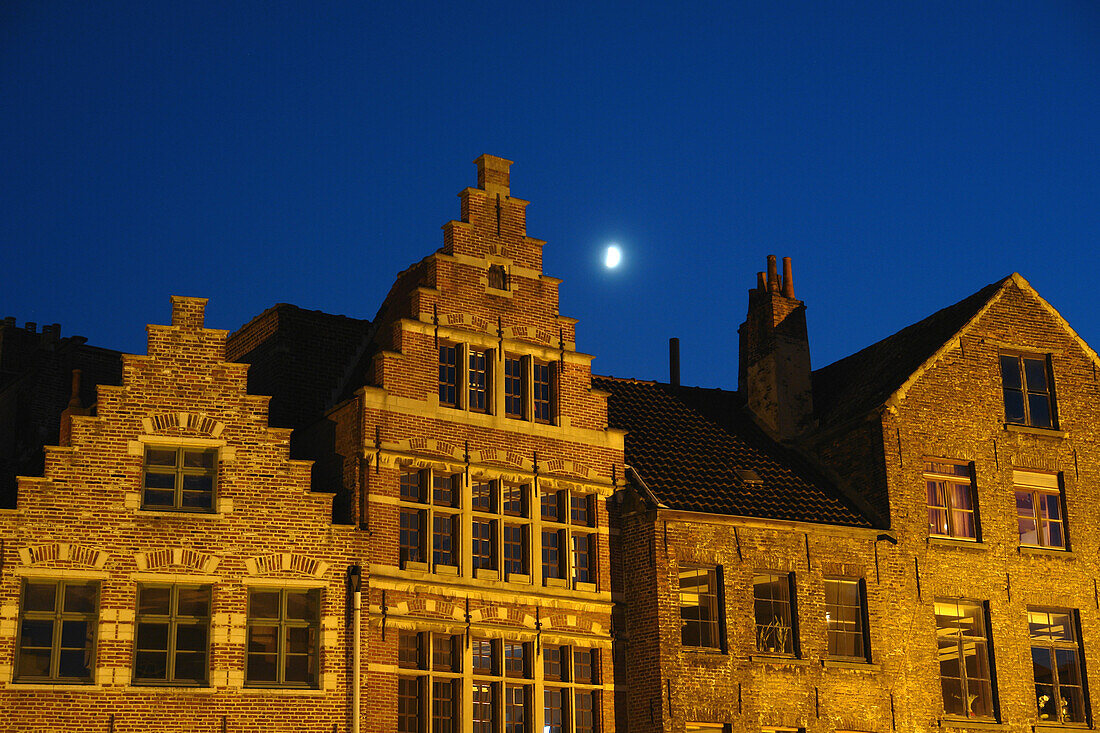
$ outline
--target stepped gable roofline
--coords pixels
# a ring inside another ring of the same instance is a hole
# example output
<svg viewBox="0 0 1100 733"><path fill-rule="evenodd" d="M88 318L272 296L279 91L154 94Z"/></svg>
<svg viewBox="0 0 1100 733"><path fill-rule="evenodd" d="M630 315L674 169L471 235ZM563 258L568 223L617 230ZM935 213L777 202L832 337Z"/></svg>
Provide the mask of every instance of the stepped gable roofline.
<svg viewBox="0 0 1100 733"><path fill-rule="evenodd" d="M805 458L766 435L748 412L741 394L727 390L680 387L653 381L593 376L593 387L608 392L608 427L625 430L626 463L633 468L656 503L669 509L750 518L867 528L886 526L870 509L861 509L858 500L849 496Z"/></svg>
<svg viewBox="0 0 1100 733"><path fill-rule="evenodd" d="M1014 273L860 351L813 372L814 400L821 426L826 427L864 416L900 401L915 381L965 335L999 298L1011 283L1029 295L1060 324L1094 364L1100 365L1100 357L1077 333L1053 306L1048 302L1018 273Z"/></svg>

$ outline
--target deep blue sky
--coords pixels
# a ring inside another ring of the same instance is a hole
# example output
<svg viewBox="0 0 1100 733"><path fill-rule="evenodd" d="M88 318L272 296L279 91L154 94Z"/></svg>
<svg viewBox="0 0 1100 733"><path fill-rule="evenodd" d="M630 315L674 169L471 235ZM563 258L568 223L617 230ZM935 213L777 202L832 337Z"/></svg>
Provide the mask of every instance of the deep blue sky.
<svg viewBox="0 0 1100 733"><path fill-rule="evenodd" d="M169 294L209 296L208 325L232 330L277 301L369 319L398 272L442 244L441 224L458 216L457 191L475 182L473 159L484 151L513 159L512 192L529 201L529 235L546 240L545 271L562 278L561 313L580 318L578 348L595 354L598 373L667 379L667 337L681 337L684 382L712 386L736 383L736 327L744 316L747 292L768 253L794 257L796 294L807 302L814 366L824 365L1018 270L1095 346L1100 346L1100 314L1095 293L1100 235L1100 10L1092 0L945 2L500 3L160 2L7 0L0 9L0 315L61 325L99 345L144 353L144 323L167 321ZM627 259L617 272L602 270L598 256L609 240L620 243Z"/></svg>

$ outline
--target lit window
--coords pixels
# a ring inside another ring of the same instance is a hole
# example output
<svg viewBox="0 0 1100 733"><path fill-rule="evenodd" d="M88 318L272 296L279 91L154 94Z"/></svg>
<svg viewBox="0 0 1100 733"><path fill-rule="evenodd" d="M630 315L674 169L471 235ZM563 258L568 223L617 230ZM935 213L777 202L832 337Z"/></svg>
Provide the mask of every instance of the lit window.
<svg viewBox="0 0 1100 733"><path fill-rule="evenodd" d="M472 713L473 733L495 733L496 725L496 710L497 706L494 693L495 685L487 682L474 682L472 692Z"/></svg>
<svg viewBox="0 0 1100 733"><path fill-rule="evenodd" d="M939 665L944 709L946 713L969 717L990 718L994 717L990 647L983 604L974 601L937 599L935 603Z"/></svg>
<svg viewBox="0 0 1100 733"><path fill-rule="evenodd" d="M534 418L536 422L549 423L553 421L553 394L552 375L553 371L551 363L534 360L533 365L533 379L532 384L534 411Z"/></svg>
<svg viewBox="0 0 1100 733"><path fill-rule="evenodd" d="M928 460L924 466L924 475L930 534L972 540L977 539L978 524L976 519L974 493L970 465Z"/></svg>
<svg viewBox="0 0 1100 733"><path fill-rule="evenodd" d="M528 695L530 686L526 685L507 684L505 688L505 733L527 733L527 706Z"/></svg>
<svg viewBox="0 0 1100 733"><path fill-rule="evenodd" d="M1027 471L1015 470L1014 479L1019 539L1021 545L1066 549L1067 545L1063 509L1063 499L1058 475Z"/></svg>
<svg viewBox="0 0 1100 733"><path fill-rule="evenodd" d="M439 344L439 369L438 392L439 404L443 406L458 407L458 346L451 344Z"/></svg>
<svg viewBox="0 0 1100 733"><path fill-rule="evenodd" d="M460 711L457 692L462 680L458 637L449 634L407 631L400 631L398 639L398 666L401 671L398 680L398 730L413 733L426 733L426 716L430 712L430 733L456 733ZM427 706L421 698L421 694L431 694Z"/></svg>
<svg viewBox="0 0 1100 733"><path fill-rule="evenodd" d="M869 647L865 622L866 614L866 598L862 581L857 579L833 578L825 578L825 591L827 635L827 649L828 657L869 661Z"/></svg>
<svg viewBox="0 0 1100 733"><path fill-rule="evenodd" d="M1056 416L1054 396L1051 384L1049 362L1047 357L1001 354L1000 362L1005 408L1005 422L1044 428L1052 428L1056 426Z"/></svg>
<svg viewBox="0 0 1100 733"><path fill-rule="evenodd" d="M797 642L794 623L795 616L793 604L793 574L758 574L753 578L754 608L757 651L772 654L795 656L797 652Z"/></svg>
<svg viewBox="0 0 1100 733"><path fill-rule="evenodd" d="M1079 644L1079 632L1075 611L1028 608L1028 614L1036 698L1039 720L1057 723L1085 723L1085 691Z"/></svg>
<svg viewBox="0 0 1100 733"><path fill-rule="evenodd" d="M522 484L480 480L474 482L472 490L471 550L473 569L497 570L502 568L506 579L513 575L528 575L528 539L529 515L527 508L529 486Z"/></svg>
<svg viewBox="0 0 1100 733"><path fill-rule="evenodd" d="M681 623L681 638L683 646L718 649L722 647L722 620L719 589L719 573L717 568L687 565L679 569L679 600Z"/></svg>
<svg viewBox="0 0 1100 733"><path fill-rule="evenodd" d="M469 387L468 394L468 410L480 412L487 412L489 408L488 397L490 378L490 363L489 352L484 350L469 349L468 370L467 374Z"/></svg>
<svg viewBox="0 0 1100 733"><path fill-rule="evenodd" d="M320 591L289 589L250 589L248 603L247 656L246 683L252 686L275 686L316 688L319 680Z"/></svg>
<svg viewBox="0 0 1100 733"><path fill-rule="evenodd" d="M506 355L504 361L504 387L505 413L507 417L525 419L525 400L523 360L519 357L511 355Z"/></svg>
<svg viewBox="0 0 1100 733"><path fill-rule="evenodd" d="M92 683L95 653L95 636L98 623L98 584L81 582L26 580L23 591L15 673L15 682L53 682Z"/></svg>
<svg viewBox="0 0 1100 733"><path fill-rule="evenodd" d="M145 453L143 509L206 512L214 510L214 491L217 468L217 449L202 449L147 446Z"/></svg>
<svg viewBox="0 0 1100 733"><path fill-rule="evenodd" d="M207 660L211 611L211 586L179 586L141 585L138 589L138 603L136 619L134 683L182 684L201 685L207 682L209 665Z"/></svg>
<svg viewBox="0 0 1100 733"><path fill-rule="evenodd" d="M597 582L596 564L597 534L594 530L596 503L595 495L566 491L543 490L540 496L540 512L544 523L543 540L543 577L549 579L566 578L572 580L573 584L593 584Z"/></svg>
<svg viewBox="0 0 1100 733"><path fill-rule="evenodd" d="M428 469L405 469L400 474L399 539L399 558L402 565L411 562L419 563L426 562L430 556L433 567L444 566L457 567L459 541L458 528L461 520L460 499L462 488L462 473L449 474ZM430 536L430 554L428 547Z"/></svg>

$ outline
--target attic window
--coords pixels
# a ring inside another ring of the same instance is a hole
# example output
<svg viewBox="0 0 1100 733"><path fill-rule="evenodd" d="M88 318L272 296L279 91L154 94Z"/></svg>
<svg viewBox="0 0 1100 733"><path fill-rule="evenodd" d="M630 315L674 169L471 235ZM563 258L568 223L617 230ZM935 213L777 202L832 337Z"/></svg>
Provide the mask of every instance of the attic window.
<svg viewBox="0 0 1100 733"><path fill-rule="evenodd" d="M491 265L488 271L488 287L499 290L508 290L508 280L505 268L501 265Z"/></svg>
<svg viewBox="0 0 1100 733"><path fill-rule="evenodd" d="M756 471L751 469L735 469L735 472L739 479L748 484L761 485L763 481Z"/></svg>

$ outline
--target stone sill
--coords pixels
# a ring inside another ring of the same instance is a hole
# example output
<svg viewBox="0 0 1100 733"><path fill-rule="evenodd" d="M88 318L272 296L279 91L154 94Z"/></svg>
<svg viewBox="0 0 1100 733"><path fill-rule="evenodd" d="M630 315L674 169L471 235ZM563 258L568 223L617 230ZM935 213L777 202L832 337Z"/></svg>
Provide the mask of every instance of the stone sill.
<svg viewBox="0 0 1100 733"><path fill-rule="evenodd" d="M1063 733L1066 731L1094 730L1094 728L1084 723L1068 723L1064 724L1050 723L1038 723L1033 726L1033 733Z"/></svg>
<svg viewBox="0 0 1100 733"><path fill-rule="evenodd" d="M300 696L309 697L326 695L328 691L316 688L291 688L269 687L259 687L252 686L234 689L234 692L238 692L244 694L258 695L263 694L273 694L283 696Z"/></svg>
<svg viewBox="0 0 1100 733"><path fill-rule="evenodd" d="M1018 549L1019 554L1024 555L1044 556L1053 557L1061 557L1067 559L1073 559L1074 555L1070 550L1046 547L1021 545Z"/></svg>
<svg viewBox="0 0 1100 733"><path fill-rule="evenodd" d="M500 574L497 569L479 568L474 571L475 580L500 580Z"/></svg>
<svg viewBox="0 0 1100 733"><path fill-rule="evenodd" d="M699 663L710 662L725 663L729 661L729 655L725 652L718 648L704 647L682 647L683 656L692 662Z"/></svg>
<svg viewBox="0 0 1100 733"><path fill-rule="evenodd" d="M133 512L135 516L152 517L158 517L178 519L192 519L194 518L206 520L217 519L224 519L226 514L218 512L186 512L180 511L140 509L134 509Z"/></svg>
<svg viewBox="0 0 1100 733"><path fill-rule="evenodd" d="M810 664L809 660L794 657L771 655L764 655L758 654L749 656L750 662L757 663L784 666L806 666Z"/></svg>
<svg viewBox="0 0 1100 733"><path fill-rule="evenodd" d="M151 685L139 684L124 685L121 689L126 691L149 692L154 692L160 694L214 694L218 689L208 685L187 685L169 686L150 684Z"/></svg>
<svg viewBox="0 0 1100 733"><path fill-rule="evenodd" d="M978 719L959 717L941 717L938 722L941 728L958 728L992 730L1003 730L1007 727L1005 724L992 719Z"/></svg>
<svg viewBox="0 0 1100 733"><path fill-rule="evenodd" d="M1068 433L1062 430L1047 428L1042 428L1010 423L1006 423L1003 428L1008 432L1033 435L1057 439L1062 439L1067 437Z"/></svg>
<svg viewBox="0 0 1100 733"><path fill-rule="evenodd" d="M544 578L544 584L546 587L565 588L569 588L569 581L564 578Z"/></svg>
<svg viewBox="0 0 1100 733"><path fill-rule="evenodd" d="M459 568L456 566L439 564L435 564L433 569L435 574L441 575L458 576L459 574Z"/></svg>
<svg viewBox="0 0 1100 733"><path fill-rule="evenodd" d="M928 545L977 550L984 550L988 549L988 545L983 542L972 540L968 540L943 536L928 536L927 541Z"/></svg>
<svg viewBox="0 0 1100 733"><path fill-rule="evenodd" d="M826 668L848 669L867 672L877 672L882 670L880 665L864 661L839 659L823 659L822 666Z"/></svg>
<svg viewBox="0 0 1100 733"><path fill-rule="evenodd" d="M405 561L402 568L407 571L411 571L428 572L428 565L426 562L414 561Z"/></svg>
<svg viewBox="0 0 1100 733"><path fill-rule="evenodd" d="M102 691L108 688L100 684L82 683L29 683L10 682L3 685L3 689L17 692L22 690L27 691L47 691L66 692L73 693L87 691Z"/></svg>

